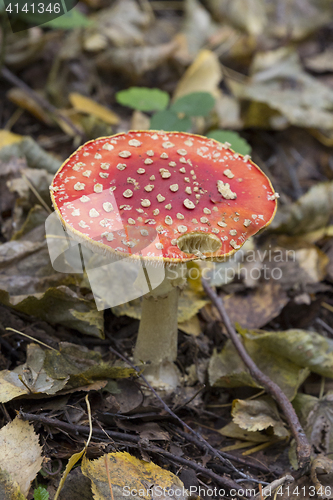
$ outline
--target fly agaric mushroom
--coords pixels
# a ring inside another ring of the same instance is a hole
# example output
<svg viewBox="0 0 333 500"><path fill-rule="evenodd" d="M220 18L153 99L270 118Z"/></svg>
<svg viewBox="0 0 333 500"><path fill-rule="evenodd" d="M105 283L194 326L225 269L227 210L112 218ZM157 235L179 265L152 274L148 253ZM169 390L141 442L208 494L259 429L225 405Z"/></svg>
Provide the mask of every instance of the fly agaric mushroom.
<svg viewBox="0 0 333 500"><path fill-rule="evenodd" d="M270 223L275 215L278 196L265 174L246 156L235 153L228 143L222 144L214 140L188 133L153 131L131 131L113 136L96 139L83 145L64 163L55 176L50 189L53 205L67 231L76 239L96 252L104 252L116 257L142 257L145 261L159 263L165 266L165 279L157 288L143 298L141 320L137 342L134 351L134 362L151 362L145 372L153 383L166 387L176 387L179 375L174 364L177 354L177 309L179 290L184 284L184 266L186 262L200 258L215 260L228 257L238 250L248 238Z"/></svg>

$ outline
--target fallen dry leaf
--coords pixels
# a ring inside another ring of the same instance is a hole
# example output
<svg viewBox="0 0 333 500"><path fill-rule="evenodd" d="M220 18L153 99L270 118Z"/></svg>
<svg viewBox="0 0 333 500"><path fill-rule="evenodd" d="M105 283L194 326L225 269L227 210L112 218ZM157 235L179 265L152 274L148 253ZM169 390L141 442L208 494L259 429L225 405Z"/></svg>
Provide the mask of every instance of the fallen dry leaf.
<svg viewBox="0 0 333 500"><path fill-rule="evenodd" d="M241 428L251 432L261 431L272 427L275 436L281 439L287 438L289 434L280 417L275 402L268 396L264 396L259 399L251 400L242 400L238 399L233 401L232 413L233 422L241 427Z"/></svg>
<svg viewBox="0 0 333 500"><path fill-rule="evenodd" d="M187 70L179 81L173 95L173 99L174 101L183 96L195 92L210 92L216 97L218 97L220 92L218 88L220 82L222 78L222 71L220 63L217 56L211 51L205 49L200 51L195 60Z"/></svg>
<svg viewBox="0 0 333 500"><path fill-rule="evenodd" d="M18 483L23 494L27 495L29 491L31 482L36 476L41 467L43 459L42 456L42 449L39 443L38 438L31 424L16 417L13 421L9 423L0 430L0 447L1 451L0 462L0 468L9 473L12 479Z"/></svg>
<svg viewBox="0 0 333 500"><path fill-rule="evenodd" d="M158 498L164 499L167 498L183 500L187 498L183 484L177 476L151 462L146 462L138 459L125 452L118 452L105 455L96 460L89 460L84 456L82 463L82 470L83 474L91 479L92 483L92 489L95 500L106 500L112 497L116 500L123 499L127 491L134 489L141 492L140 497L154 500ZM170 488L177 491L177 495L168 495L168 493L163 494L163 488ZM112 487L112 495L110 492L110 488L108 479L109 477ZM147 494L147 489L151 489L151 495Z"/></svg>
<svg viewBox="0 0 333 500"><path fill-rule="evenodd" d="M223 297L225 307L230 318L233 323L238 323L244 328L260 328L279 315L284 306L290 301L285 291L281 287L279 284L271 280L268 282L260 283L260 285L249 293L237 293Z"/></svg>
<svg viewBox="0 0 333 500"><path fill-rule="evenodd" d="M99 104L92 99L89 98L78 93L72 93L68 96L70 101L75 110L82 113L94 115L110 125L115 125L119 123L119 116L115 113L109 109Z"/></svg>

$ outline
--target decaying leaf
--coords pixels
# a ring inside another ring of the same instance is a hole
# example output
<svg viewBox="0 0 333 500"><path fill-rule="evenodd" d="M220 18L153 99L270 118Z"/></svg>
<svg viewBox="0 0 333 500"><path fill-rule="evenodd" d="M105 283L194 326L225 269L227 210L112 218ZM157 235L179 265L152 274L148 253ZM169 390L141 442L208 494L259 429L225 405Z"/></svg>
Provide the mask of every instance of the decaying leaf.
<svg viewBox="0 0 333 500"><path fill-rule="evenodd" d="M299 329L289 329L291 330L270 332L264 331L258 331L245 334L248 339L254 340L260 349L262 348L268 351L275 356L281 356L300 367L307 367L313 372L326 377L333 378L333 340L325 337L313 331L307 331Z"/></svg>
<svg viewBox="0 0 333 500"><path fill-rule="evenodd" d="M84 456L82 463L82 471L85 476L89 477L92 483L92 489L95 500L105 500L110 498L110 494L116 500L122 499L127 492L133 489L137 490L141 498L156 500L160 498L163 500L166 498L176 498L183 500L188 498L183 484L178 477L166 470L159 467L151 462L145 462L136 458L125 452L118 452L105 455L96 460L89 460ZM164 494L163 488L170 488L178 493L170 496L166 489ZM112 495L110 492L109 479L112 486Z"/></svg>
<svg viewBox="0 0 333 500"><path fill-rule="evenodd" d="M87 300L81 297L67 286L62 285L55 288L51 287L44 293L33 293L27 296L16 296L10 297L7 291L0 290L0 302L17 310L42 319L51 323L60 323L83 333L103 338L103 311L97 311L95 304L91 300Z"/></svg>
<svg viewBox="0 0 333 500"><path fill-rule="evenodd" d="M252 432L261 431L271 427L276 437L283 439L288 437L289 433L285 427L279 415L275 402L268 396L253 400L234 400L233 403L232 412L233 422L243 429Z"/></svg>
<svg viewBox="0 0 333 500"><path fill-rule="evenodd" d="M19 378L18 374L12 371L6 370L2 370L0 373L0 402L5 403L9 401L18 397L23 396L30 394L29 389L23 384Z"/></svg>
<svg viewBox="0 0 333 500"><path fill-rule="evenodd" d="M57 380L69 379L67 388L84 386L96 380L111 378L113 379L129 377L137 373L131 368L125 367L121 364L116 364L103 361L102 355L97 352L89 350L86 347L64 342L59 344L59 351L49 350L45 351L45 359L44 368L49 376Z"/></svg>
<svg viewBox="0 0 333 500"><path fill-rule="evenodd" d="M14 371L18 376L20 381L23 381L30 394L46 393L47 394L54 394L64 387L69 378L69 375L62 380L56 380L51 378L46 372L44 367L46 351L42 349L39 345L31 344L27 346L27 358L26 363L15 368Z"/></svg>
<svg viewBox="0 0 333 500"><path fill-rule="evenodd" d="M34 479L41 467L43 459L41 454L42 449L38 442L38 438L31 424L16 417L13 421L9 423L0 430L0 447L1 451L0 460L0 469L9 473L12 479L19 484L21 492L26 496L29 492L31 481Z"/></svg>
<svg viewBox="0 0 333 500"><path fill-rule="evenodd" d="M290 361L284 357L283 353L279 353L275 350L272 351L245 334L243 337L244 343L247 351L260 370L276 382L290 400L294 398L300 385L302 384L309 374L309 370L300 368L300 366ZM209 375L210 384L215 387L238 387L243 386L260 387L257 382L253 380L245 366L241 360L230 340L228 340L220 354L214 353L210 360L208 371Z"/></svg>
<svg viewBox="0 0 333 500"><path fill-rule="evenodd" d="M308 438L316 453L332 454L333 450L333 392L328 392L323 398L319 399L313 396L301 393L297 394L293 401L293 405L300 419L300 421Z"/></svg>
<svg viewBox="0 0 333 500"><path fill-rule="evenodd" d="M223 299L228 315L233 323L238 323L244 328L260 328L279 315L284 306L290 301L285 291L281 288L280 284L272 281L262 283L254 290L249 293L242 293L225 296Z"/></svg>

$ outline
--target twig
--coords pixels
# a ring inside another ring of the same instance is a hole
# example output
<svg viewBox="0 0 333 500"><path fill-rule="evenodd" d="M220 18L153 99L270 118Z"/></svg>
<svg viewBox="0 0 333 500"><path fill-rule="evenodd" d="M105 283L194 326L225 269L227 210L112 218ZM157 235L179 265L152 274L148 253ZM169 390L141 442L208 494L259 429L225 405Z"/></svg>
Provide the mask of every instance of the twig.
<svg viewBox="0 0 333 500"><path fill-rule="evenodd" d="M82 138L84 135L68 117L63 114L54 106L32 89L23 81L20 79L7 68L3 66L0 72L1 76L14 85L20 88L26 92L32 99L44 109L51 113L55 115L68 125L72 129L74 133Z"/></svg>
<svg viewBox="0 0 333 500"><path fill-rule="evenodd" d="M248 476L240 471L227 459L217 450L213 447L198 433L187 424L171 410L167 404L163 400L156 391L147 380L141 372L142 371L138 368L129 360L110 346L109 349L117 356L125 362L135 370L162 405L165 411L171 415L175 419L201 442L205 449L212 453L214 457L218 458L225 466L242 477L250 481L253 479Z"/></svg>
<svg viewBox="0 0 333 500"><path fill-rule="evenodd" d="M227 477L219 475L191 460L179 457L155 445L149 445L147 446L140 442L140 436L136 436L129 434L113 431L101 429L94 427L92 429L93 436L94 435L105 438L106 435L113 440L121 440L127 446L136 448L140 447L150 452L159 454L180 464L189 467L206 477L208 477L215 481L216 483L228 488L238 490L243 489L236 483ZM24 420L28 420L45 424L45 425L61 429L67 431L71 431L76 434L80 433L84 434L88 434L91 428L87 426L72 424L53 418L49 418L44 416L27 413L20 411L19 415Z"/></svg>
<svg viewBox="0 0 333 500"><path fill-rule="evenodd" d="M33 341L40 344L49 349L54 351L59 352L58 350L33 337L25 333L19 331L15 329L10 327L6 327L5 330L14 332L18 334L28 338Z"/></svg>
<svg viewBox="0 0 333 500"><path fill-rule="evenodd" d="M263 386L268 393L275 399L283 412L296 442L296 448L298 461L300 468L308 468L310 463L311 453L311 447L306 436L293 407L289 400L277 384L273 381L258 368L249 355L234 328L226 311L222 300L208 284L206 280L202 279L203 288L217 309L228 332L229 336L242 360L249 370L252 377Z"/></svg>
<svg viewBox="0 0 333 500"><path fill-rule="evenodd" d="M228 453L223 452L223 454L227 459L235 461L243 466L253 468L265 474L272 474L268 467L250 462L241 457L238 457ZM168 424L168 426L174 433L178 434L188 441L192 443L200 449L205 449L202 443L193 436L186 433L177 427L172 424Z"/></svg>
<svg viewBox="0 0 333 500"><path fill-rule="evenodd" d="M22 177L32 192L47 212L49 214L53 213L52 211L40 195L35 187L28 177L25 175L23 171L21 171L21 173Z"/></svg>

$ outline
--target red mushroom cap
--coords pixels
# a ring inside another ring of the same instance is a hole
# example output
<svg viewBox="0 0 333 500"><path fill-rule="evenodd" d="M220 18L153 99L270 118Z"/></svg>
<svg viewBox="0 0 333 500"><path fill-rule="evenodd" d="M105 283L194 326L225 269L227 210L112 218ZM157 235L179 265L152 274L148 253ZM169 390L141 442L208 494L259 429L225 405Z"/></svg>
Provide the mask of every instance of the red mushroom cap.
<svg viewBox="0 0 333 500"><path fill-rule="evenodd" d="M53 205L69 233L98 252L110 252L115 256L128 257L141 255L147 259L165 262L180 262L189 261L203 256L212 259L229 256L241 247L248 238L270 223L275 215L278 197L266 175L248 157L236 153L226 144L193 134L155 131L133 131L109 137L104 137L88 142L82 146L64 163L56 174L50 188Z"/></svg>

